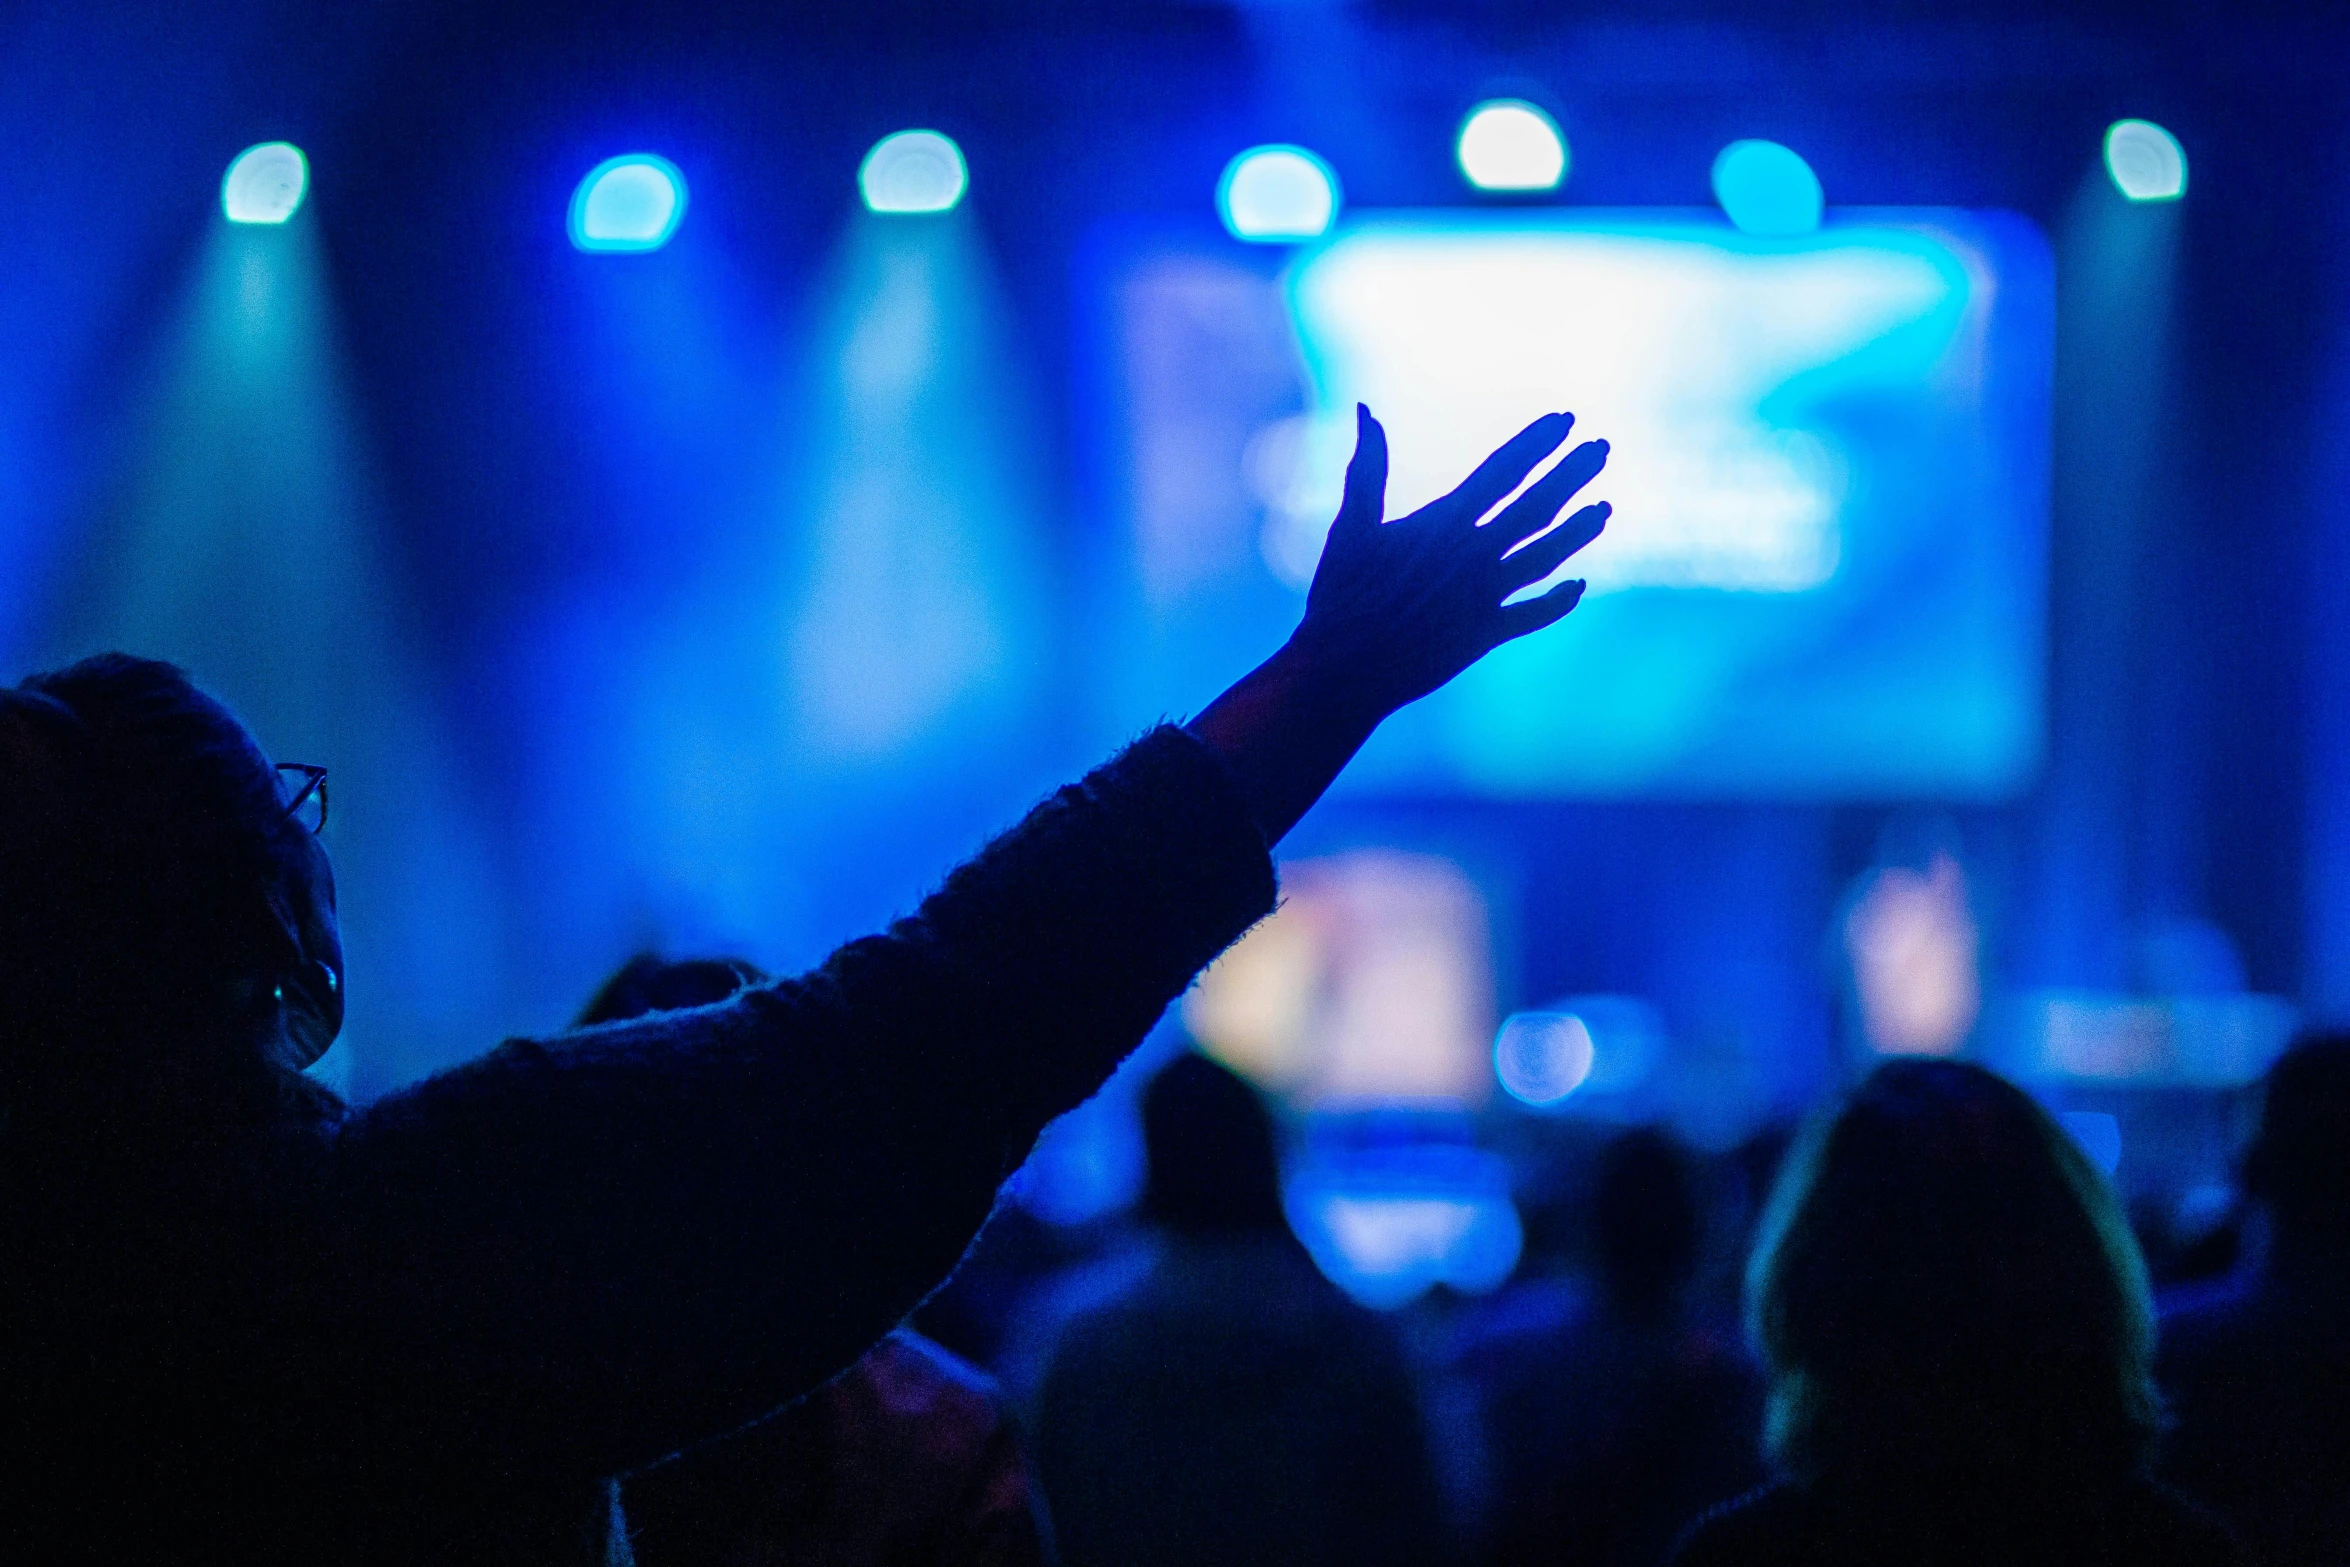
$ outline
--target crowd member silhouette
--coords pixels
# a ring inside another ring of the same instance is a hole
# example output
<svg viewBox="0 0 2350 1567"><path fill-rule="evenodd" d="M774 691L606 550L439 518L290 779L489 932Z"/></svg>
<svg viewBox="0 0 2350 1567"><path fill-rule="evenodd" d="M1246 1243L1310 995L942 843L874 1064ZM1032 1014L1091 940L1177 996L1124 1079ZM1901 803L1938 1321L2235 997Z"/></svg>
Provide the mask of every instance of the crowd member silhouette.
<svg viewBox="0 0 2350 1567"><path fill-rule="evenodd" d="M1142 1107L1148 1171L1142 1214L1157 1244L1149 1269L1131 1288L1066 1323L1049 1358L1034 1411L1036 1463L1066 1567L1152 1567L1157 1564L1365 1567L1427 1563L1442 1551L1441 1504L1417 1404L1400 1351L1380 1322L1321 1277L1283 1218L1273 1125L1255 1091L1221 1066L1186 1053L1146 1086Z"/></svg>
<svg viewBox="0 0 2350 1567"><path fill-rule="evenodd" d="M1462 1355L1462 1370L1480 1393L1492 1469L1493 1521L1482 1557L1498 1565L1557 1563L1593 1567L1655 1567L1679 1532L1703 1511L1759 1483L1760 1386L1731 1326L1708 1320L1690 1299L1705 1218L1690 1159L1668 1134L1640 1128L1617 1136L1602 1153L1589 1201L1593 1289L1567 1293L1541 1284L1503 1293Z"/></svg>
<svg viewBox="0 0 2350 1567"><path fill-rule="evenodd" d="M0 1376L6 1391L0 1541L26 1561L322 1563L594 1560L625 1552L605 1503L609 1479L772 1411L856 1361L948 1273L1045 1121L1088 1096L1203 964L1274 903L1269 852L1388 713L1574 607L1579 583L1504 607L1599 531L1596 506L1543 533L1605 459L1591 442L1501 506L1569 431L1564 415L1538 419L1445 499L1385 523L1385 436L1366 411L1342 503L1293 638L1184 728L1161 727L1030 814L886 933L849 944L806 977L747 988L729 1002L500 1049L359 1109L301 1076L339 1031L345 984L331 870L308 814L325 804L312 772L290 789L236 717L168 665L105 655L0 695Z"/></svg>
<svg viewBox="0 0 2350 1567"><path fill-rule="evenodd" d="M1750 1275L1752 1326L1771 1381L1767 1444L1784 1480L1703 1522L1677 1553L1682 1567L1756 1563L2218 1563L2236 1560L2234 1543L2221 1525L2144 1477L2160 1409L2150 1373L2154 1323L2141 1261L2108 1187L2052 1119L2017 1088L1971 1064L1905 1060L1882 1065L1794 1151L1765 1223Z"/></svg>
<svg viewBox="0 0 2350 1567"><path fill-rule="evenodd" d="M903 1326L832 1381L753 1427L704 1444L628 1479L621 1496L628 1540L639 1567L1034 1567L1046 1558L1027 1465L993 1383L979 1370ZM669 962L643 954L609 978L576 1022L585 1027L723 1001L767 977L739 958Z"/></svg>
<svg viewBox="0 0 2350 1567"><path fill-rule="evenodd" d="M2162 1324L2161 1381L2172 1402L2175 1428L2165 1443L2163 1474L2212 1507L2243 1535L2254 1559L2268 1564L2339 1563L2350 1559L2350 1034L2307 1039L2281 1057L2268 1074L2258 1132L2245 1166L2245 1185L2265 1218L2264 1254L2228 1286L2167 1313Z"/></svg>

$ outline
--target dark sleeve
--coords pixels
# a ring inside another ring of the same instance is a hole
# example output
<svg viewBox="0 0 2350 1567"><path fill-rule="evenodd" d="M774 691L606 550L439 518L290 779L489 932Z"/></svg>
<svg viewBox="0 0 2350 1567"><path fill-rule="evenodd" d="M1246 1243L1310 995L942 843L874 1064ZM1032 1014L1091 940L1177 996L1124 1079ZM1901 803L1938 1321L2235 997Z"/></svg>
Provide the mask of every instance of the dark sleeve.
<svg viewBox="0 0 2350 1567"><path fill-rule="evenodd" d="M372 1106L343 1125L327 1161L342 1304L370 1417L450 1455L479 1455L505 1472L626 1470L758 1416L849 1364L948 1274L1045 1122L1090 1095L1203 965L1273 905L1268 850L1213 754L1183 731L1164 726L1036 809L885 934L848 944L812 974L747 991L730 1002L540 1042L519 1041Z"/></svg>

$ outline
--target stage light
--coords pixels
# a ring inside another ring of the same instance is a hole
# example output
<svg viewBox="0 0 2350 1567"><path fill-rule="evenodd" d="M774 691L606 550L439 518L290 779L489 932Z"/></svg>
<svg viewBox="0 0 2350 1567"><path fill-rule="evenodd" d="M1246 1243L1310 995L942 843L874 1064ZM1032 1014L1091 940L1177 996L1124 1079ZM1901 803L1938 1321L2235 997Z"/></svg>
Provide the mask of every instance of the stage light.
<svg viewBox="0 0 2350 1567"><path fill-rule="evenodd" d="M645 253L664 247L678 228L687 207L687 186L681 171L666 159L646 152L611 158L596 166L578 186L569 209L569 232L573 244L585 252Z"/></svg>
<svg viewBox="0 0 2350 1567"><path fill-rule="evenodd" d="M1525 1104L1540 1107L1554 1106L1582 1085L1592 1072L1595 1046L1589 1028L1579 1016L1563 1012L1519 1012L1506 1020L1495 1041L1494 1062L1497 1079L1510 1095Z"/></svg>
<svg viewBox="0 0 2350 1567"><path fill-rule="evenodd" d="M1337 176L1319 156L1299 146L1276 145L1253 148L1235 157L1224 171L1217 190L1217 207L1228 231L1241 240L1266 243L1291 242L1314 238L1330 229L1342 202Z"/></svg>
<svg viewBox="0 0 2350 1567"><path fill-rule="evenodd" d="M1569 159L1568 148L1555 122L1538 106L1519 100L1498 100L1479 105L1462 124L1455 152L1464 176L1478 189L1494 191L1543 191L1557 189L1565 180Z"/></svg>
<svg viewBox="0 0 2350 1567"><path fill-rule="evenodd" d="M1778 143L1751 139L1734 142L1717 157L1711 173L1715 196L1733 224L1742 231L1762 236L1791 236L1812 232L1820 226L1824 196L1818 177L1801 156Z"/></svg>
<svg viewBox="0 0 2350 1567"><path fill-rule="evenodd" d="M1957 1053L1972 1031L1981 1011L1980 943L1963 869L1952 855L1938 852L1924 871L1894 865L1872 872L1845 917L1843 936L1866 1044L1885 1055L1945 1056Z"/></svg>
<svg viewBox="0 0 2350 1567"><path fill-rule="evenodd" d="M2105 135L2104 152L2107 168L2116 186L2131 202L2175 201L2183 196L2187 181L2186 157L2179 142L2164 128L2146 120L2126 119L2114 123Z"/></svg>
<svg viewBox="0 0 2350 1567"><path fill-rule="evenodd" d="M222 182L221 199L224 213L230 222L245 224L283 224L300 208L307 191L307 164L304 154L293 143L267 142L245 149L230 165Z"/></svg>
<svg viewBox="0 0 2350 1567"><path fill-rule="evenodd" d="M940 213L953 209L962 200L968 185L967 167L956 142L939 132L914 128L885 137L869 151L859 170L860 189L867 208L877 213L904 214Z"/></svg>

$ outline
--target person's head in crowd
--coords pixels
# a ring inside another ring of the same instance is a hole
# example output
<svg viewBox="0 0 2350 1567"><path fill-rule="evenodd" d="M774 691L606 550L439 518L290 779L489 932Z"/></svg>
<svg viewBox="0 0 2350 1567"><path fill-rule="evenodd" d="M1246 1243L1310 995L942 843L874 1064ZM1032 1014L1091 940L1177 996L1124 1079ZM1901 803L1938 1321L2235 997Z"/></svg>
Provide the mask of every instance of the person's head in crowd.
<svg viewBox="0 0 2350 1567"><path fill-rule="evenodd" d="M1964 1062L1909 1060L1880 1065L1833 1113L1810 1128L1791 1155L1766 1217L1749 1273L1750 1324L1772 1383L1766 1446L1791 1478L1936 1475L2026 1486L2121 1479L2144 1466L2160 1413L2150 1371L2154 1322L2143 1263L2108 1185L2053 1119L2016 1086Z"/></svg>
<svg viewBox="0 0 2350 1567"><path fill-rule="evenodd" d="M2247 1191L2267 1207L2280 1242L2304 1251L2350 1252L2350 1032L2307 1035L2278 1059L2267 1074L2259 1127L2244 1168Z"/></svg>
<svg viewBox="0 0 2350 1567"><path fill-rule="evenodd" d="M1157 1072L1142 1095L1142 1120L1148 1172L1140 1210L1145 1220L1181 1235L1203 1236L1283 1228L1284 1224L1275 1128L1258 1091L1229 1070L1199 1054L1186 1052Z"/></svg>
<svg viewBox="0 0 2350 1567"><path fill-rule="evenodd" d="M745 987L765 982L765 976L756 966L736 957L669 961L647 952L633 957L604 982L575 1021L578 1027L630 1020L649 1014L714 1004L728 1000Z"/></svg>
<svg viewBox="0 0 2350 1567"><path fill-rule="evenodd" d="M1633 1316L1651 1316L1671 1311L1686 1288L1697 1263L1702 1220L1691 1162L1667 1131L1641 1127L1616 1136L1601 1153L1592 1200L1594 1253L1602 1286L1613 1306Z"/></svg>
<svg viewBox="0 0 2350 1567"><path fill-rule="evenodd" d="M105 654L0 691L0 1066L7 1099L145 1089L151 1097L233 1092L314 1060L334 1040L343 1019L343 961L330 864L289 788L243 723L174 667L155 661Z"/></svg>

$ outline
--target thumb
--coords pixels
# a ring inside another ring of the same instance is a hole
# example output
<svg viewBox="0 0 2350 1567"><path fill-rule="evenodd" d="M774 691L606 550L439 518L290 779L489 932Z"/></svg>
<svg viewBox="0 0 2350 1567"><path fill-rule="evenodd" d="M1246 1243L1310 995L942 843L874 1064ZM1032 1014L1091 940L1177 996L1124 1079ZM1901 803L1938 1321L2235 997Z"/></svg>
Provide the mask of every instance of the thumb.
<svg viewBox="0 0 2350 1567"><path fill-rule="evenodd" d="M1388 454L1384 430L1365 405L1358 403L1358 441L1346 472L1343 498L1333 531L1377 527L1384 519L1384 500L1388 468Z"/></svg>

